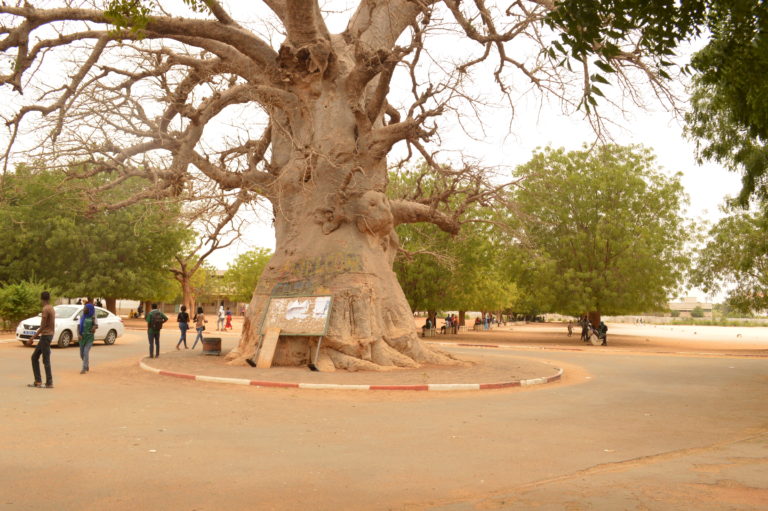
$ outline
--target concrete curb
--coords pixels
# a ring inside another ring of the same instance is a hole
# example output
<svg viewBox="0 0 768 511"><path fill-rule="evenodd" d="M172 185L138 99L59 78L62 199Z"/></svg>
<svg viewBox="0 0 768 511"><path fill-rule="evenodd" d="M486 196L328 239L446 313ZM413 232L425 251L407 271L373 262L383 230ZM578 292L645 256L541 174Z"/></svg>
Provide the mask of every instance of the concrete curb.
<svg viewBox="0 0 768 511"><path fill-rule="evenodd" d="M255 386L259 387L290 388L320 390L378 390L401 391L442 391L473 390L486 390L516 387L524 387L549 383L557 381L561 379L564 371L560 368L556 368L556 373L552 376L521 380L491 383L458 383L410 385L382 385L348 384L302 383L264 381L188 374L162 370L149 366L143 360L138 362L141 369L155 374L204 382Z"/></svg>

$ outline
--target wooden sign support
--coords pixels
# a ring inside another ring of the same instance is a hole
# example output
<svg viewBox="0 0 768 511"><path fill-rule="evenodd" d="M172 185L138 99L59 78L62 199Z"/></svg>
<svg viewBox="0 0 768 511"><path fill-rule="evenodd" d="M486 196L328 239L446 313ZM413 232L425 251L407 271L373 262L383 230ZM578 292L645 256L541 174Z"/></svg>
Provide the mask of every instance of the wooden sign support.
<svg viewBox="0 0 768 511"><path fill-rule="evenodd" d="M270 368L272 364L278 339L281 331L281 329L276 327L267 328L263 336L261 345L257 355L256 364L256 368Z"/></svg>

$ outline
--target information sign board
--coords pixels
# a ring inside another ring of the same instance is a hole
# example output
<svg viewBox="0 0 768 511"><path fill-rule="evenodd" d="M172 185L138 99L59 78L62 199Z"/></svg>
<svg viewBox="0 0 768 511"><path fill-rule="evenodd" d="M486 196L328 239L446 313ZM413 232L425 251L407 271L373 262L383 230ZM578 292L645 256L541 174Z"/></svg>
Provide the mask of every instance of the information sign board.
<svg viewBox="0 0 768 511"><path fill-rule="evenodd" d="M285 335L304 336L324 336L327 330L332 304L332 296L305 296L303 297L271 297L261 329L262 334L269 328L279 328L281 336Z"/></svg>

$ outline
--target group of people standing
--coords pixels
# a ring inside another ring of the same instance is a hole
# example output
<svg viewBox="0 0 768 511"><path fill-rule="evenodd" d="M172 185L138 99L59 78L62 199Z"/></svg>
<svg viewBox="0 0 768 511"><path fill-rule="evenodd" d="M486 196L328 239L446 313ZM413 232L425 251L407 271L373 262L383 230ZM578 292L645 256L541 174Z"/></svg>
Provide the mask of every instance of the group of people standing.
<svg viewBox="0 0 768 511"><path fill-rule="evenodd" d="M444 325L441 328L441 333L449 333L447 332L458 333L459 321L455 314L450 314L446 316Z"/></svg>
<svg viewBox="0 0 768 511"><path fill-rule="evenodd" d="M581 335L580 337L583 342L588 343L590 338L591 332L593 330L602 342L600 345L607 346L607 334L608 328L606 324L601 320L597 328L592 327L587 315L583 315L578 319L578 324L581 328ZM573 322L569 321L567 325L568 337L572 336L573 332Z"/></svg>
<svg viewBox="0 0 768 511"><path fill-rule="evenodd" d="M482 325L483 330L490 330L493 324L497 322L495 317L491 313L486 313L479 317L475 317L475 327Z"/></svg>
<svg viewBox="0 0 768 511"><path fill-rule="evenodd" d="M226 331L227 329L231 330L233 328L232 323L232 313L229 307L224 308L223 301L219 308L217 315L217 331Z"/></svg>

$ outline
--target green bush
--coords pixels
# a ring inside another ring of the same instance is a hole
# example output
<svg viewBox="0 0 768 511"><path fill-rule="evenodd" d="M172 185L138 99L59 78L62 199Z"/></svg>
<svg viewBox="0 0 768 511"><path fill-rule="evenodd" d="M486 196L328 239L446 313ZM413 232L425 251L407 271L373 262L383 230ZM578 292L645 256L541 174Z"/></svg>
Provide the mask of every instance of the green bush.
<svg viewBox="0 0 768 511"><path fill-rule="evenodd" d="M4 329L10 329L14 328L18 322L26 318L36 315L41 309L40 294L48 288L43 284L27 281L13 284L7 284L0 288L0 318L2 318Z"/></svg>
<svg viewBox="0 0 768 511"><path fill-rule="evenodd" d="M704 316L704 311L700 306L696 306L691 312L691 317L694 318L703 318Z"/></svg>
<svg viewBox="0 0 768 511"><path fill-rule="evenodd" d="M670 315L672 316L670 317L676 318L680 316L680 311L678 310L671 310Z"/></svg>

